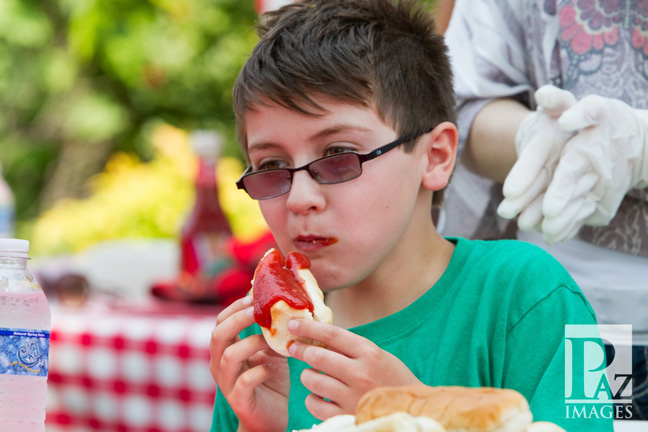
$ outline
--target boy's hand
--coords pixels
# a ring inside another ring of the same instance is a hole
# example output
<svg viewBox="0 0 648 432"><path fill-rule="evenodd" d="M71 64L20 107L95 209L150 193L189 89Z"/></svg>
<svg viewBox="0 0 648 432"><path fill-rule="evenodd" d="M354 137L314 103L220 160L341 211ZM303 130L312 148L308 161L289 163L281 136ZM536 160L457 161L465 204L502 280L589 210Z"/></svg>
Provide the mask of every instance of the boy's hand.
<svg viewBox="0 0 648 432"><path fill-rule="evenodd" d="M305 369L300 377L303 385L313 393L306 398L306 406L313 416L322 420L341 414L353 414L360 398L369 390L382 386L421 384L403 362L393 355L383 350L367 339L335 326L308 320L293 320L287 325L293 334L317 340L326 344L326 348L295 342L289 348L291 355L309 364L313 369Z"/></svg>
<svg viewBox="0 0 648 432"><path fill-rule="evenodd" d="M262 335L253 335L241 340L238 334L244 329L254 323L252 298L249 296L234 302L218 315L216 327L212 333L210 345L210 371L220 390L239 419L240 430L253 431L286 431L288 420L289 373L286 358L277 354L269 348Z"/></svg>

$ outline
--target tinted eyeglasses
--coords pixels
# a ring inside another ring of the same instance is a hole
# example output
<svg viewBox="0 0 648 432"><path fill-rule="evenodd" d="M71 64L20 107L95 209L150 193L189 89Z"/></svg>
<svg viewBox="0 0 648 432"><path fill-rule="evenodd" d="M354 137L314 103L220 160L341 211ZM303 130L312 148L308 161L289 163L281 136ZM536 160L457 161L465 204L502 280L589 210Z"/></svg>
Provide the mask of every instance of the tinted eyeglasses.
<svg viewBox="0 0 648 432"><path fill-rule="evenodd" d="M285 168L264 170L253 172L252 167L248 167L236 183L237 187L246 191L251 198L258 200L264 200L280 196L290 191L294 173L305 169L318 184L336 184L352 180L362 175L362 163L374 159L403 144L433 130L429 129L422 132L411 133L365 154L360 154L353 152L341 153L323 157L297 168Z"/></svg>

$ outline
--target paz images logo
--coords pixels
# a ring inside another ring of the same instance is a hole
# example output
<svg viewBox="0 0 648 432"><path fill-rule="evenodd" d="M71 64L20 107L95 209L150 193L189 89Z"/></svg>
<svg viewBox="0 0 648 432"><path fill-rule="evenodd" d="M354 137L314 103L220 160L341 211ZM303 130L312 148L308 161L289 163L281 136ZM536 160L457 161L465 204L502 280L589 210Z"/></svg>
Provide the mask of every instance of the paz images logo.
<svg viewBox="0 0 648 432"><path fill-rule="evenodd" d="M567 418L631 418L632 374L632 325L565 325L565 395Z"/></svg>

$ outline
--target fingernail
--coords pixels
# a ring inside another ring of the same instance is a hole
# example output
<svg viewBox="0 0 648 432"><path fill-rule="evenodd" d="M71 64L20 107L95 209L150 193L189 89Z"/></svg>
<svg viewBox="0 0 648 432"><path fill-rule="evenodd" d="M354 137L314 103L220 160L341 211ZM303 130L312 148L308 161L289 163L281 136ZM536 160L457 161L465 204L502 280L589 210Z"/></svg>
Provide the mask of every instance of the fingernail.
<svg viewBox="0 0 648 432"><path fill-rule="evenodd" d="M252 307L248 307L245 312L247 317L252 317L254 313L254 308Z"/></svg>
<svg viewBox="0 0 648 432"><path fill-rule="evenodd" d="M292 341L288 347L288 351L293 357L297 351L298 347L298 342L294 341Z"/></svg>
<svg viewBox="0 0 648 432"><path fill-rule="evenodd" d="M250 296L246 296L243 300L242 303L247 306L248 305L252 304L253 298L251 295Z"/></svg>
<svg viewBox="0 0 648 432"><path fill-rule="evenodd" d="M290 320L287 326L290 331L296 330L298 327L298 322L295 320Z"/></svg>

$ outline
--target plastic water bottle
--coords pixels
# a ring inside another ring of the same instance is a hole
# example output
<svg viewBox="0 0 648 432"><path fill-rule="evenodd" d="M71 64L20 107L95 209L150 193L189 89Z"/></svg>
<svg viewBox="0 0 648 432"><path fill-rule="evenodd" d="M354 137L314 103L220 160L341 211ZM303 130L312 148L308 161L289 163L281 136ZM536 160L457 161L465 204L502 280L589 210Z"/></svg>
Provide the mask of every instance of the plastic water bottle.
<svg viewBox="0 0 648 432"><path fill-rule="evenodd" d="M14 195L8 184L7 184L2 175L2 166L0 163L0 238L9 238L14 236L14 225L15 203Z"/></svg>
<svg viewBox="0 0 648 432"><path fill-rule="evenodd" d="M45 415L51 318L48 302L39 284L27 268L29 241L14 239L0 239L0 432L45 432Z"/></svg>

